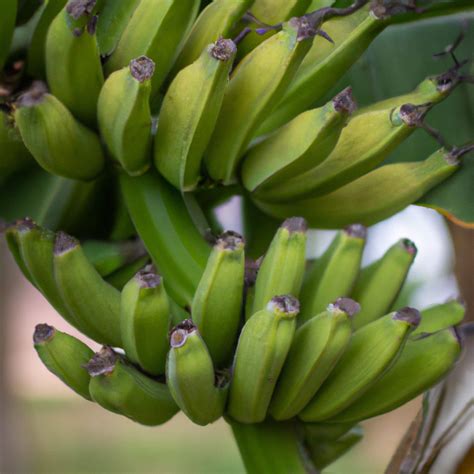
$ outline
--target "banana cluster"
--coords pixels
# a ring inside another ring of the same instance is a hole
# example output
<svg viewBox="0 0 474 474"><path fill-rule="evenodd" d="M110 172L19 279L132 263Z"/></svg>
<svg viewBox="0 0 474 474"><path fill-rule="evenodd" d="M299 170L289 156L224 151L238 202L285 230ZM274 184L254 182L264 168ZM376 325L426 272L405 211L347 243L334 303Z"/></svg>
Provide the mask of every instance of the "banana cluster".
<svg viewBox="0 0 474 474"><path fill-rule="evenodd" d="M200 0L49 0L36 11L37 1L7 0L2 10L0 45L0 67L6 61L14 27L31 17L31 36L23 72L3 102L0 126L0 183L34 162L50 174L78 181L114 180L116 173L136 177L156 169L170 184L182 192L212 190L224 196L236 183L262 211L278 219L302 214L312 227L340 228L356 221L369 225L386 218L414 202L459 169L462 155L472 150L472 146L457 148L444 147L421 162L378 166L421 125L428 111L450 95L459 83L465 82L460 62L444 74L426 79L412 92L377 103L358 111L349 87L326 102L329 91L375 39L400 14L422 12L410 2L357 0L349 7L315 9L321 2L269 0L216 0L202 6Z"/></svg>

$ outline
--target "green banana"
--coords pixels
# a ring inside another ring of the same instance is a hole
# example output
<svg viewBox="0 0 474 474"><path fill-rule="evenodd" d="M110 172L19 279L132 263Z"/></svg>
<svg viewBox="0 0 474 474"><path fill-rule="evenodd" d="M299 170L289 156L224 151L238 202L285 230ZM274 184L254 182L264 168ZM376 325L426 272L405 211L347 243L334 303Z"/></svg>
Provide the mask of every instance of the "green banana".
<svg viewBox="0 0 474 474"><path fill-rule="evenodd" d="M328 309L298 328L295 334L294 339L281 373L268 411L274 419L279 420L289 419L295 416L308 404L330 373L346 349L352 334L351 318L360 308L356 302L347 298L340 298L326 308Z"/></svg>
<svg viewBox="0 0 474 474"><path fill-rule="evenodd" d="M0 21L0 72L3 68L8 56L14 32L17 13L18 5L17 0L4 0L2 3Z"/></svg>
<svg viewBox="0 0 474 474"><path fill-rule="evenodd" d="M241 177L246 189L258 195L259 189L263 189L267 186L275 186L287 179L313 168L325 160L335 147L343 129L346 125L347 117L355 110L356 105L352 97L352 88L347 88L337 95L323 107L304 112L263 141L259 143L250 150L243 163Z"/></svg>
<svg viewBox="0 0 474 474"><path fill-rule="evenodd" d="M214 0L200 13L184 43L183 47L176 61L170 74L170 78L174 78L181 70L193 63L197 60L206 46L217 41L220 38L228 38L235 24L239 20L252 4L255 0Z"/></svg>
<svg viewBox="0 0 474 474"><path fill-rule="evenodd" d="M459 325L464 318L466 310L465 304L460 299L452 299L443 304L440 304L429 307L421 311L421 320L420 324L413 333L412 338L425 333L434 333L450 327Z"/></svg>
<svg viewBox="0 0 474 474"><path fill-rule="evenodd" d="M192 220L185 203L179 192L172 187L161 177L156 173L150 172L143 176L131 178L122 173L120 177L123 196L135 228L142 239L147 250L163 277L168 294L181 306L191 306L193 296L204 271L210 251L208 244L201 235Z"/></svg>
<svg viewBox="0 0 474 474"><path fill-rule="evenodd" d="M411 267L417 254L417 249L414 243L407 239L401 239L389 248L381 258L370 265L362 269L352 291L351 296L361 304L361 311L354 317L354 327L356 330L365 325L375 320L388 312L392 306L401 290Z"/></svg>
<svg viewBox="0 0 474 474"><path fill-rule="evenodd" d="M107 75L126 66L132 59L143 55L147 56L157 64L152 80L152 102L156 101L160 87L168 74L178 53L184 37L190 28L198 12L199 0L141 0L124 30L114 51L104 66Z"/></svg>
<svg viewBox="0 0 474 474"><path fill-rule="evenodd" d="M312 43L315 31L305 17L294 18L284 25L281 31L265 41L242 60L233 73L225 94L221 110L206 155L205 164L211 178L226 185L235 182L237 169L254 132L255 127L276 104L277 99L287 87Z"/></svg>
<svg viewBox="0 0 474 474"><path fill-rule="evenodd" d="M306 237L307 225L305 219L294 217L285 220L276 233L260 266L256 280L251 315L265 308L273 296L280 294L289 294L298 298L303 279L305 266Z"/></svg>
<svg viewBox="0 0 474 474"><path fill-rule="evenodd" d="M35 85L32 90L22 95L16 103L15 120L24 142L26 146L40 166L50 173L73 179L84 180L90 180L98 176L104 167L105 160L99 138L95 133L85 127L76 120L65 106L55 97L45 92L42 85Z"/></svg>
<svg viewBox="0 0 474 474"><path fill-rule="evenodd" d="M258 423L265 419L272 395L292 342L296 325L296 317L299 311L299 301L291 295L273 296L266 308L253 314L244 326L240 335L235 356L227 410L230 416L241 423Z"/></svg>
<svg viewBox="0 0 474 474"><path fill-rule="evenodd" d="M155 375L164 374L165 370L166 355L168 351L168 334L170 322L170 307L167 295L162 283L162 279L156 272L153 266L149 265L139 272L126 284L121 293L120 320L122 344L127 356L132 362L136 363L148 373Z"/></svg>
<svg viewBox="0 0 474 474"><path fill-rule="evenodd" d="M363 395L389 368L394 362L401 351L410 333L419 324L420 318L419 312L412 308L404 308L396 312L390 313L357 331L353 336L347 349L333 371L311 401L298 415L303 421L311 422L327 420L335 416Z"/></svg>
<svg viewBox="0 0 474 474"><path fill-rule="evenodd" d="M97 18L95 14L96 0L69 0L68 4L52 21L47 34L45 55L46 63L46 75L51 92L84 124L94 127L97 121L97 102L104 80L96 34L95 34Z"/></svg>
<svg viewBox="0 0 474 474"><path fill-rule="evenodd" d="M213 363L209 352L194 323L190 320L185 320L173 329L170 336L170 348L166 365L166 373L168 385L173 398L186 415L196 424L204 426L215 421L223 415L228 392L228 380L226 376L216 376Z"/></svg>
<svg viewBox="0 0 474 474"><path fill-rule="evenodd" d="M196 187L201 179L201 164L204 152L208 144L217 121L235 54L237 49L233 41L220 38L216 43L206 46L201 55L196 61L179 72L171 84L164 98L160 113L154 148L154 158L155 166L166 179L177 188L186 191L191 191Z"/></svg>
<svg viewBox="0 0 474 474"><path fill-rule="evenodd" d="M90 377L84 366L90 359L94 353L89 347L74 337L59 331L53 327L46 324L38 324L35 329L33 337L34 346L41 360L49 371L55 375L73 390L87 400L92 400L89 390Z"/></svg>
<svg viewBox="0 0 474 474"><path fill-rule="evenodd" d="M19 230L17 224L6 226L5 235L5 239L8 247L17 265L20 269L22 273L25 277L31 284L35 285L33 278L28 269L24 261L21 253L21 249L19 239ZM2 226L2 232L3 230L3 224Z"/></svg>
<svg viewBox="0 0 474 474"><path fill-rule="evenodd" d="M461 163L460 158L466 153L472 151L472 147L468 146L449 151L443 148L435 152L424 161L399 163L382 166L360 178L324 196L297 201L287 204L265 203L261 201L256 201L259 207L264 211L275 217L281 218L296 214L303 215L312 227L327 228L335 228L343 226L355 221L370 225L387 218L400 211L418 200L431 189L445 180L460 168Z"/></svg>
<svg viewBox="0 0 474 474"><path fill-rule="evenodd" d="M99 342L120 347L122 343L120 329L120 292L104 281L100 275L86 257L78 241L63 232L59 232L56 237L54 248L54 273L58 289L69 313L84 334Z"/></svg>
<svg viewBox="0 0 474 474"><path fill-rule="evenodd" d="M154 380L146 376L129 364L109 347L103 347L101 351L95 354L86 366L91 378L89 389L92 399L104 408L112 412L121 414L141 424L151 426L160 425L170 420L179 410L171 395L167 385Z"/></svg>
<svg viewBox="0 0 474 474"><path fill-rule="evenodd" d="M359 224L353 224L341 230L323 255L312 263L304 278L300 298L302 308L299 318L299 322L306 322L323 311L329 302L343 296L350 295L359 272L366 239L367 229Z"/></svg>
<svg viewBox="0 0 474 474"><path fill-rule="evenodd" d="M193 299L191 314L201 336L205 342L216 368L224 367L229 361L232 355L237 337L241 316L245 269L244 240L240 235L234 232L226 232L218 238L210 255L206 268L200 281Z"/></svg>
<svg viewBox="0 0 474 474"><path fill-rule="evenodd" d="M340 422L350 422L370 418L395 409L419 395L440 381L453 366L461 352L461 342L455 330L450 328L442 330L433 334L425 334L418 339L414 338L408 341L399 358L391 368L361 397L343 411L335 416L331 421Z"/></svg>
<svg viewBox="0 0 474 474"><path fill-rule="evenodd" d="M99 127L103 139L112 156L118 161L127 173L133 176L145 173L150 165L150 156L152 140L152 118L149 103L151 91L151 83L155 68L155 63L144 55L131 61L129 65L111 74L105 82L100 93L97 106Z"/></svg>

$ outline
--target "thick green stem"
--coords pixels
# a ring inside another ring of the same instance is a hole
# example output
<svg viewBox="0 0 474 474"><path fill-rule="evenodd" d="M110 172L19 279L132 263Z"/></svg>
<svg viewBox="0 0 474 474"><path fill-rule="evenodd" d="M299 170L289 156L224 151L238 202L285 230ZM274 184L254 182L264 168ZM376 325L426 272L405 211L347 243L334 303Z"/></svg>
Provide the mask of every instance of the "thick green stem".
<svg viewBox="0 0 474 474"><path fill-rule="evenodd" d="M294 424L290 422L278 422L269 421L257 424L242 424L229 420L234 436L239 448L246 470L248 474L305 474L318 472L307 457L303 448L299 441Z"/></svg>

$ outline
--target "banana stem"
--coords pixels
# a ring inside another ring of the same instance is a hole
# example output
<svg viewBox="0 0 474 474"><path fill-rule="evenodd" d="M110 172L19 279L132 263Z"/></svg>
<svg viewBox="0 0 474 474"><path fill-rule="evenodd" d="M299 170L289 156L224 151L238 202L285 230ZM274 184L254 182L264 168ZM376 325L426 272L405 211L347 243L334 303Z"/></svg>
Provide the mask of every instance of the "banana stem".
<svg viewBox="0 0 474 474"><path fill-rule="evenodd" d="M300 443L293 423L267 421L259 424L243 424L228 420L230 424L248 474L305 474L310 473L314 474L318 472L307 457L303 447Z"/></svg>

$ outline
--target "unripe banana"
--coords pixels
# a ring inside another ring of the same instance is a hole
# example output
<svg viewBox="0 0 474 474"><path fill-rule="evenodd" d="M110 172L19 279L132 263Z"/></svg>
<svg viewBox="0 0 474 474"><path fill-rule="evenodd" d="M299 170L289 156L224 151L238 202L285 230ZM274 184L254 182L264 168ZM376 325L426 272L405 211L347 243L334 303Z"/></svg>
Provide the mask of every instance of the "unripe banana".
<svg viewBox="0 0 474 474"><path fill-rule="evenodd" d="M127 173L133 176L145 173L150 165L150 157L152 138L152 118L149 103L151 91L151 82L155 68L154 62L145 56L132 60L128 66L111 74L105 82L98 99L98 121L101 135L111 154L121 165Z"/></svg>
<svg viewBox="0 0 474 474"><path fill-rule="evenodd" d="M244 240L240 235L234 232L226 232L218 238L209 258L208 262L193 299L191 314L201 336L205 342L216 368L224 367L230 361L237 338L241 316L245 269Z"/></svg>
<svg viewBox="0 0 474 474"><path fill-rule="evenodd" d="M167 294L163 286L161 277L157 273L151 264L137 273L124 287L121 294L120 321L122 344L128 358L152 375L164 374L165 370L166 357L168 350L168 334L170 323L170 307Z"/></svg>
<svg viewBox="0 0 474 474"><path fill-rule="evenodd" d="M354 317L354 327L356 330L382 316L388 312L392 306L401 290L411 267L417 254L417 249L414 243L407 239L401 239L389 248L381 258L361 270L351 295L361 306L361 311Z"/></svg>
<svg viewBox="0 0 474 474"><path fill-rule="evenodd" d="M14 225L7 226L5 233L5 239L8 247L17 265L20 269L22 273L29 282L33 285L35 285L33 278L30 273L24 261L21 253L21 249L19 239L19 231L17 225L13 224Z"/></svg>
<svg viewBox="0 0 474 474"><path fill-rule="evenodd" d="M81 122L92 127L96 126L97 116L97 102L104 80L95 30L97 19L95 15L96 0L69 0L68 4L55 18L50 25L46 40L46 73L49 86L53 95L57 97Z"/></svg>
<svg viewBox="0 0 474 474"><path fill-rule="evenodd" d="M1 7L0 26L0 71L3 69L5 62L8 56L15 26L18 5L16 0L4 0Z"/></svg>
<svg viewBox="0 0 474 474"><path fill-rule="evenodd" d="M353 224L340 231L323 255L312 263L304 278L300 296L302 310L299 317L299 322L306 322L323 311L329 302L343 296L350 295L359 272L363 252L365 245L367 231L365 227L359 224Z"/></svg>
<svg viewBox="0 0 474 474"><path fill-rule="evenodd" d="M78 241L65 233L59 232L56 237L54 249L54 274L58 288L67 309L83 333L99 342L121 347L120 323L120 292L104 281L100 275L86 257Z"/></svg>
<svg viewBox="0 0 474 474"><path fill-rule="evenodd" d="M179 410L171 395L167 385L154 380L146 376L129 364L109 347L103 347L101 351L95 354L86 366L91 378L89 389L92 399L109 411L123 415L141 424L151 426L160 425L170 420Z"/></svg>
<svg viewBox="0 0 474 474"><path fill-rule="evenodd" d="M282 92L287 88L300 64L311 45L316 32L305 17L291 19L281 31L264 42L242 60L232 75L224 97L223 104L206 155L206 167L212 179L225 184L230 184L236 181L237 169L254 132L255 128L275 105Z"/></svg>
<svg viewBox="0 0 474 474"><path fill-rule="evenodd" d="M15 119L25 145L42 168L50 173L73 179L84 180L90 180L98 176L103 169L105 160L98 136L78 122L64 105L55 97L45 92L39 84L30 91L22 95L16 104Z"/></svg>
<svg viewBox="0 0 474 474"><path fill-rule="evenodd" d="M215 421L223 415L228 392L228 377L216 375L210 354L194 323L190 320L185 320L173 329L170 336L170 343L171 347L167 358L166 371L167 381L171 394L178 405L183 411L194 423L204 426Z"/></svg>
<svg viewBox="0 0 474 474"><path fill-rule="evenodd" d="M461 341L454 329L445 329L433 334L425 334L418 339L410 338L397 361L365 394L343 411L334 417L331 421L340 422L350 422L370 418L393 410L426 391L440 381L453 366L461 352Z"/></svg>
<svg viewBox="0 0 474 474"><path fill-rule="evenodd" d="M289 295L272 297L266 308L254 313L244 326L240 335L235 355L233 370L233 377L231 382L228 407L228 412L231 417L242 423L258 423L265 419L272 395L282 368L293 340L296 324L296 317L299 311L299 303L297 299Z"/></svg>
<svg viewBox="0 0 474 474"><path fill-rule="evenodd" d="M181 71L172 82L164 98L160 113L157 132L155 139L154 156L155 166L166 179L177 188L186 191L192 191L198 184L202 176L201 164L204 152L212 135L222 103L231 67L237 49L233 41L220 38L217 42L206 47L199 58L192 64Z"/></svg>
<svg viewBox="0 0 474 474"><path fill-rule="evenodd" d="M257 196L260 189L265 189L266 186L276 186L281 182L296 175L303 173L323 162L336 146L343 128L346 124L348 115L352 113L356 106L351 96L352 92L351 88L347 88L322 107L305 112L300 115L251 149L243 162L242 173L243 185Z"/></svg>
<svg viewBox="0 0 474 474"><path fill-rule="evenodd" d="M458 299L452 299L443 304L440 304L429 307L421 311L421 320L420 324L413 333L412 338L427 333L434 333L450 327L459 325L464 318L466 310L464 303Z"/></svg>
<svg viewBox="0 0 474 474"><path fill-rule="evenodd" d="M335 416L363 395L389 368L394 362L401 351L410 333L419 324L420 318L419 312L412 308L403 308L403 309L385 316L362 328L353 335L349 346L333 371L311 401L298 415L303 421L311 422L327 420Z"/></svg>
<svg viewBox="0 0 474 474"><path fill-rule="evenodd" d="M283 420L293 418L308 404L345 351L352 335L351 317L361 308L356 302L347 298L340 298L328 306L326 311L313 318L298 328L284 366L279 378L269 409L270 414L277 420Z"/></svg>
<svg viewBox="0 0 474 474"><path fill-rule="evenodd" d="M305 219L294 217L284 221L275 235L260 266L255 285L255 293L253 299L252 314L264 309L273 296L280 294L289 294L298 297L302 283L305 267L306 237L307 225Z"/></svg>
<svg viewBox="0 0 474 474"><path fill-rule="evenodd" d="M156 101L160 87L170 70L179 51L180 45L191 26L197 14L200 1L196 0L141 0L121 36L116 48L105 65L105 71L107 75L126 66L134 58L145 55L155 62L156 68L152 80L152 102Z"/></svg>
<svg viewBox="0 0 474 474"><path fill-rule="evenodd" d="M53 327L46 324L37 325L33 336L34 346L41 360L50 372L54 374L73 390L87 400L92 400L89 390L90 377L84 366L90 359L94 353L89 347L74 337L59 331Z"/></svg>

